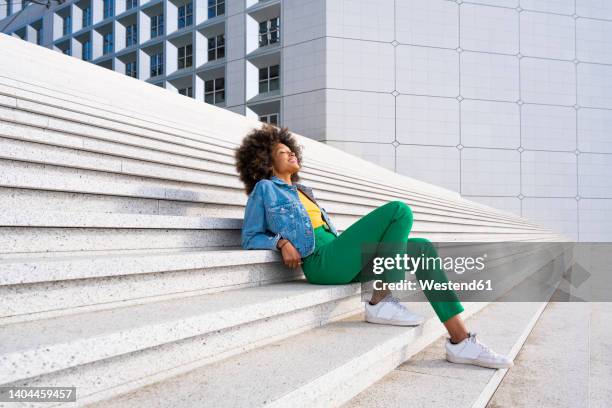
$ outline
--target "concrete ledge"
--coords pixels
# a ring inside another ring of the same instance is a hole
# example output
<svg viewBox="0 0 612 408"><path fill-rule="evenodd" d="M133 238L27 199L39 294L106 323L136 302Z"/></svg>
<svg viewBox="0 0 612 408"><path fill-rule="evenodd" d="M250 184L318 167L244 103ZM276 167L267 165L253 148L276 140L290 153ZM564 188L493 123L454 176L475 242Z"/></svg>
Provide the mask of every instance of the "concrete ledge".
<svg viewBox="0 0 612 408"><path fill-rule="evenodd" d="M410 308L429 317L424 325L416 328L371 324L363 321L361 314L311 330L221 361L206 365L183 374L111 399L105 399L91 407L141 407L184 406L213 403L217 407L251 407L260 406L279 407L334 406L336 399L341 400L353 395L420 351L443 333L444 328L433 314L429 305L425 303L412 303ZM485 306L485 304L466 304L464 315L468 316ZM258 386L252 386L255 378Z"/></svg>
<svg viewBox="0 0 612 408"><path fill-rule="evenodd" d="M282 283L210 294L154 303L61 317L39 321L0 326L0 363L4 368L0 373L0 384L13 382L153 347L269 318L358 295L359 284L322 287L302 282Z"/></svg>
<svg viewBox="0 0 612 408"><path fill-rule="evenodd" d="M342 408L360 407L365 408L384 406L388 407L425 406L431 407L452 406L460 408L483 408L509 369L491 369L466 365L454 364L446 361L444 348L445 338L441 338L414 356L409 360L344 404ZM544 309L546 302L502 302L491 304L486 308L471 317L466 323L472 332L478 333L478 337L495 351L515 357Z"/></svg>

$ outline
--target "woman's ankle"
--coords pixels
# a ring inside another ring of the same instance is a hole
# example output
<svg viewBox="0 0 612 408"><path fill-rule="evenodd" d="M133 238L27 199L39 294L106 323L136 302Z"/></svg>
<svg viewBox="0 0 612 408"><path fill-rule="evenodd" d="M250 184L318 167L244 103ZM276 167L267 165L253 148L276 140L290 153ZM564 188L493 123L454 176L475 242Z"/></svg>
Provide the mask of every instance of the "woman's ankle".
<svg viewBox="0 0 612 408"><path fill-rule="evenodd" d="M374 292L369 303L372 305L374 305L381 301L384 298L391 292L389 291L377 291L375 292Z"/></svg>

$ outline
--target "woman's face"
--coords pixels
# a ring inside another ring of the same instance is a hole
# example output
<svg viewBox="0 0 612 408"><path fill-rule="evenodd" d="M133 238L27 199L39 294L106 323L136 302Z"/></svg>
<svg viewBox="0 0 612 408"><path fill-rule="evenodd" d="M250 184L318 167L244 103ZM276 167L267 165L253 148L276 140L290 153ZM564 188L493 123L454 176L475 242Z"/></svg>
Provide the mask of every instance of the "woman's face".
<svg viewBox="0 0 612 408"><path fill-rule="evenodd" d="M274 148L272 154L272 158L274 170L276 174L285 174L287 173L292 174L299 171L300 167L297 158L293 152L289 148L289 147L282 143L277 143Z"/></svg>

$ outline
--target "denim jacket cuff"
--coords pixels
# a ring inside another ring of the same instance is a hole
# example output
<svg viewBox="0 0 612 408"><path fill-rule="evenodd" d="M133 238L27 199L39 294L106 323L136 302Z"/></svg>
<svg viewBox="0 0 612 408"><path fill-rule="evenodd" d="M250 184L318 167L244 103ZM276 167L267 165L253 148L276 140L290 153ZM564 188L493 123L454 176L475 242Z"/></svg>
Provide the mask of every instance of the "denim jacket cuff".
<svg viewBox="0 0 612 408"><path fill-rule="evenodd" d="M278 241L283 238L282 237L280 233L277 233L273 239L273 249L279 252L281 251L279 250L281 249L277 248Z"/></svg>

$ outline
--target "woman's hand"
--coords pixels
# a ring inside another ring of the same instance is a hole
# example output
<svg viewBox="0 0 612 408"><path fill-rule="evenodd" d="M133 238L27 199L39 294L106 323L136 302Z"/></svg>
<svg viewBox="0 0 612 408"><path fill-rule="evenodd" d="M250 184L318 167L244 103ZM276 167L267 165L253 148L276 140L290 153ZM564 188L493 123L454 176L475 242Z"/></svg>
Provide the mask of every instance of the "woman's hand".
<svg viewBox="0 0 612 408"><path fill-rule="evenodd" d="M300 254L290 241L287 240L287 243L283 244L281 251L283 259L285 265L291 268L295 268L301 265L301 256ZM279 246L284 240L284 239L279 240Z"/></svg>

